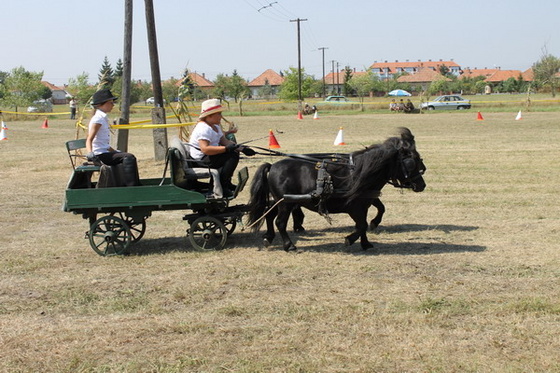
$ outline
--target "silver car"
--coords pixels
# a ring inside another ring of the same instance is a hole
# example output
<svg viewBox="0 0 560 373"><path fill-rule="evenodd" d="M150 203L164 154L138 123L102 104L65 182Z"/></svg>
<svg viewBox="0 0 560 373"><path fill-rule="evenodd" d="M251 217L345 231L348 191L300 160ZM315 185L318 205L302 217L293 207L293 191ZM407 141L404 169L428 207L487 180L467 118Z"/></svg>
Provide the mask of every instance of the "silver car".
<svg viewBox="0 0 560 373"><path fill-rule="evenodd" d="M471 105L470 100L465 99L458 95L444 95L436 98L435 100L427 102L421 104L421 108L426 110L459 110L470 109Z"/></svg>

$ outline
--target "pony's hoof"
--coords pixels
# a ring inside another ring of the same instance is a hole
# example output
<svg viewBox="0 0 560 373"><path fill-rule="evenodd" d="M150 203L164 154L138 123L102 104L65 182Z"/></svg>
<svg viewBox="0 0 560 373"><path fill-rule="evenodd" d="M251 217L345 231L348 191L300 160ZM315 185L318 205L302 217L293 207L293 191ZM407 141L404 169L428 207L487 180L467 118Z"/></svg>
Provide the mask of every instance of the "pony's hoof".
<svg viewBox="0 0 560 373"><path fill-rule="evenodd" d="M346 237L344 242L345 244L345 246L350 246L356 241L349 238L351 237Z"/></svg>
<svg viewBox="0 0 560 373"><path fill-rule="evenodd" d="M373 249L375 247L370 243L366 243L368 244L364 244L363 243L362 248L364 251L369 249Z"/></svg>
<svg viewBox="0 0 560 373"><path fill-rule="evenodd" d="M284 250L287 252L297 252L298 250L296 246L295 245L291 245L287 247Z"/></svg>
<svg viewBox="0 0 560 373"><path fill-rule="evenodd" d="M269 239L265 238L263 240L263 246L266 248L270 247L271 243Z"/></svg>
<svg viewBox="0 0 560 373"><path fill-rule="evenodd" d="M298 233L305 232L305 228L303 227L294 227L294 232Z"/></svg>

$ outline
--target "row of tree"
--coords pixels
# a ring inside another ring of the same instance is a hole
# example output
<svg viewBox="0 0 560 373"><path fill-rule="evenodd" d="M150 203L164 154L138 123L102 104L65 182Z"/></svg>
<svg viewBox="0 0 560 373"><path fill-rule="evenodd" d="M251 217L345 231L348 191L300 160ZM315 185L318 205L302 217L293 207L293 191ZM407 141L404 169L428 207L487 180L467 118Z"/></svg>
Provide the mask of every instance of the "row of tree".
<svg viewBox="0 0 560 373"><path fill-rule="evenodd" d="M186 69L178 85L179 79L171 78L162 83L163 97L169 102L181 100L201 100L209 96L238 101L250 97L250 91L245 80L234 70L231 75L219 74L214 81L214 89L210 92L204 91L193 82ZM38 100L51 98L52 92L42 84L43 72L31 72L22 67L17 67L8 72L0 72L0 107L16 109L28 106ZM507 92L548 91L554 98L559 84L560 59L545 52L540 60L533 65L534 81L530 82L524 81L521 77L509 79L492 86L493 92ZM418 87L397 81L399 74L388 80L381 80L370 71L356 75L349 66L343 70L344 78L342 84L330 93L364 97L370 95L381 96L390 91L399 88L414 92ZM109 88L119 97L122 89L122 60L118 60L114 68L105 56L98 77L98 84L91 86L89 75L85 72L69 80L65 88L69 95L76 98L81 103L88 103L96 89ZM483 93L488 84L483 77L465 78L457 78L443 65L439 72L451 80L436 80L428 86L426 94L433 95L442 92L462 92L466 94ZM259 96L268 97L275 95L284 100L297 100L299 93L299 71L295 68L291 67L281 73L285 80L277 92L267 81L260 89ZM322 79L318 79L302 70L302 97L320 97L325 90ZM141 102L152 96L152 88L151 83L139 80L133 80L131 86L131 102Z"/></svg>

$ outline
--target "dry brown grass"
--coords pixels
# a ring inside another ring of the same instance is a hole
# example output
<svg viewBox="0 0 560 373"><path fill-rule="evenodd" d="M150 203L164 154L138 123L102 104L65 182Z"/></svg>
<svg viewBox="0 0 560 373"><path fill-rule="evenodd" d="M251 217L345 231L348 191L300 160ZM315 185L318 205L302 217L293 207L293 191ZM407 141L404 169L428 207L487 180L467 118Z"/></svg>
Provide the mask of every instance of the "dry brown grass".
<svg viewBox="0 0 560 373"><path fill-rule="evenodd" d="M259 251L260 235L236 231L221 252L201 253L190 250L184 236L186 225L180 211L155 213L147 222L147 235L134 247L132 256L104 258L96 255L83 238L88 223L80 217L59 210L70 169L63 142L74 137L73 124L66 120L51 121L49 130L41 129L41 121L8 123L8 141L0 142L0 195L2 199L0 249L0 372L138 372L529 372L560 371L558 352L560 348L560 256L558 244L560 175L557 162L560 136L559 113L527 113L522 121L513 121L517 112L486 114L484 122L476 122L476 112L415 115L370 115L298 120L294 117L238 118L240 141L266 135L270 128L285 131L276 137L286 153L330 151L339 126L344 127L347 152L390 136L396 126L411 127L427 166L427 191L417 194L386 188L383 197L388 212L378 232L369 234L380 255L361 251L358 244L344 248L343 239L353 224L347 216L335 215L332 227L316 214L306 214L307 233L297 235L297 244L305 253L289 255L281 250ZM152 160L151 131L132 131L130 150L139 157L142 178L161 176L163 165ZM265 158L244 160L254 170ZM247 201L247 190L238 201ZM267 139L255 143L266 147Z"/></svg>

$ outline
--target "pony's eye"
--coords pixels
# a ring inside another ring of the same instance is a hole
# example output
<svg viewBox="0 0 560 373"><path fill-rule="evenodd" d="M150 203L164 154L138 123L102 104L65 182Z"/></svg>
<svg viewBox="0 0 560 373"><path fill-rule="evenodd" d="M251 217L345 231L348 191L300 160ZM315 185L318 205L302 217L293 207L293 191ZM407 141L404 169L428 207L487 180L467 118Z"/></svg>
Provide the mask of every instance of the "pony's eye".
<svg viewBox="0 0 560 373"><path fill-rule="evenodd" d="M416 163L412 158L408 158L403 160L403 164L406 170L410 172L415 170L416 168Z"/></svg>

